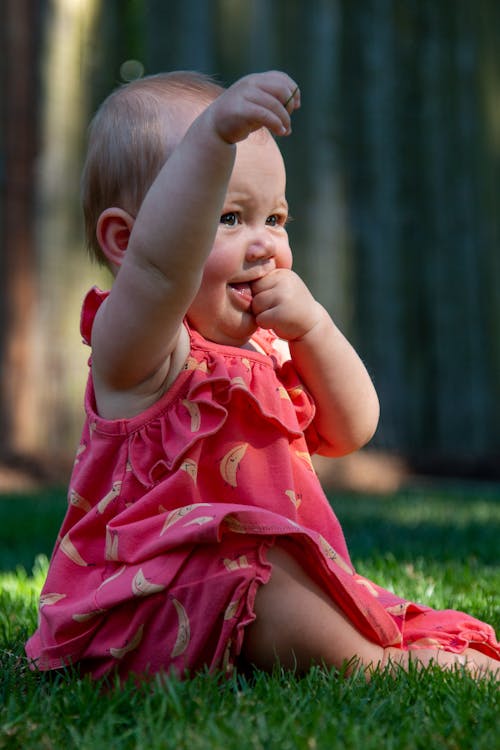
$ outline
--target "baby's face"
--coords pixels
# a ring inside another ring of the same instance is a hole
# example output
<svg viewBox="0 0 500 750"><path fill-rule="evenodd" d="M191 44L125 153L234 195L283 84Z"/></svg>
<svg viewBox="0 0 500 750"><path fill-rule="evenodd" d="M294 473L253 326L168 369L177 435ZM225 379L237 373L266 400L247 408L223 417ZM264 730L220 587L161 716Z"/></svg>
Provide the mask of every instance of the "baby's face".
<svg viewBox="0 0 500 750"><path fill-rule="evenodd" d="M259 131L238 145L236 160L228 188L219 226L213 248L205 264L201 286L188 312L189 323L207 339L226 345L243 346L257 328L252 311L252 283L276 268L291 268L292 257L285 225L289 214L285 196L286 174L282 156L275 142L267 132Z"/></svg>

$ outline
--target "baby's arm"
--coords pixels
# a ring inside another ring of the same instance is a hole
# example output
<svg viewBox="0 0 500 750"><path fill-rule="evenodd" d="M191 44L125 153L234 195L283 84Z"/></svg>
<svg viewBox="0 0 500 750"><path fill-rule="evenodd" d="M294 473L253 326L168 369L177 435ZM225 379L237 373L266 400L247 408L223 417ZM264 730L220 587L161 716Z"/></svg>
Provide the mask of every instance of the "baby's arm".
<svg viewBox="0 0 500 750"><path fill-rule="evenodd" d="M279 72L268 72L243 78L226 91L196 118L158 175L145 198L133 226L123 260L109 297L96 316L92 339L94 380L110 404L116 394L138 395L133 404L155 400L164 386L179 339L183 318L199 287L204 263L212 247L235 157L235 144L260 127L266 127L276 135L284 135L290 131L290 112L298 103L298 95L285 107L296 85L287 75Z"/></svg>
<svg viewBox="0 0 500 750"><path fill-rule="evenodd" d="M324 455L335 456L345 455L363 446L373 436L378 422L379 412L378 398L370 378L361 360L353 348L336 326L327 312L314 298L304 283L294 272L283 269L278 269L254 284L253 310L258 324L265 328L271 328L282 338L288 340L292 359L301 378L314 399L317 407L315 426L322 439L318 452Z"/></svg>
<svg viewBox="0 0 500 750"><path fill-rule="evenodd" d="M318 452L330 456L341 456L359 449L371 439L377 427L379 415L379 404L377 395L371 380L361 360L351 345L336 326L324 308L320 308L317 322L304 336L290 342L290 350L296 369L313 396L317 407L315 426L323 441Z"/></svg>

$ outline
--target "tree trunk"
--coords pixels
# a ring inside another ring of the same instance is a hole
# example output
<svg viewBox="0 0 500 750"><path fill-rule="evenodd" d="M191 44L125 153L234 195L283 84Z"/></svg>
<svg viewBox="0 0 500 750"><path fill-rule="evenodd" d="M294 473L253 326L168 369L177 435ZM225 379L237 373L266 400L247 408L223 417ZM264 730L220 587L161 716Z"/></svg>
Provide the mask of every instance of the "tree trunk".
<svg viewBox="0 0 500 750"><path fill-rule="evenodd" d="M51 0L45 19L41 69L43 97L40 118L41 146L38 168L37 215L37 238L39 245L39 275L40 307L37 319L37 337L40 342L37 354L37 412L39 416L38 442L41 455L52 463L72 453L77 443L83 419L82 400L87 370L88 351L82 345L79 333L80 306L85 291L94 283L98 283L102 276L91 264L84 247L79 191L85 136L90 114L88 83L94 62L93 39L95 35L99 4L98 0L76 3L72 0Z"/></svg>
<svg viewBox="0 0 500 750"><path fill-rule="evenodd" d="M33 371L33 325L36 295L36 257L34 235L35 160L37 149L37 87L36 83L37 59L37 13L38 3L34 0L4 0L0 32L3 54L3 90L1 106L4 159L2 194L3 213L1 227L0 286L0 458L4 459L29 452L33 446L34 428L34 414L33 403L36 384Z"/></svg>

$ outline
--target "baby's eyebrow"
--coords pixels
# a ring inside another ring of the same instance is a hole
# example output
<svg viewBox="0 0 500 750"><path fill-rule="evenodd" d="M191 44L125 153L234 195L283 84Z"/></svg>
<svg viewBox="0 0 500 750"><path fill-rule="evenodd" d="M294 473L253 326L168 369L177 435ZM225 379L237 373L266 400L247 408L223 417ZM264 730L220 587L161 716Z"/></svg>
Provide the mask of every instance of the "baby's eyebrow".
<svg viewBox="0 0 500 750"><path fill-rule="evenodd" d="M236 213L243 210L254 210L258 205L260 210L264 210L267 216L278 212L282 212L288 215L289 209L288 203L285 197L280 196L275 199L268 202L267 206L259 205L260 201L254 197L241 192L236 192L226 195L224 206L222 210L221 215L234 212Z"/></svg>

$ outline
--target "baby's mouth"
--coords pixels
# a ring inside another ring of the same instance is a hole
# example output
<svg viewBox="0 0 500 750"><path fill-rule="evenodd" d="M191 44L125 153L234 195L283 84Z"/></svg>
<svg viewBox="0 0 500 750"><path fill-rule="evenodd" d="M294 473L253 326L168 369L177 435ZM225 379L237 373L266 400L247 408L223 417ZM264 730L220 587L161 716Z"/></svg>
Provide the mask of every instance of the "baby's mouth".
<svg viewBox="0 0 500 750"><path fill-rule="evenodd" d="M251 284L247 282L240 282L236 283L232 283L228 285L238 294L248 299L252 299L253 295L252 291Z"/></svg>

